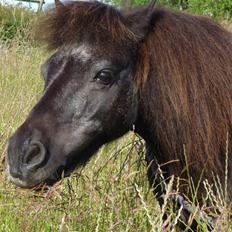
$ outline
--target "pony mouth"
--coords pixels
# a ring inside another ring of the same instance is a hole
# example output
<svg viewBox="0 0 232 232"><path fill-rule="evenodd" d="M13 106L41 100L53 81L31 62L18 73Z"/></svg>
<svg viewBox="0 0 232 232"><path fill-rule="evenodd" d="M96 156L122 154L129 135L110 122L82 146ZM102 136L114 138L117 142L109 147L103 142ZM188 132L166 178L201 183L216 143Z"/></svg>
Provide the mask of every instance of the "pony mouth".
<svg viewBox="0 0 232 232"><path fill-rule="evenodd" d="M64 178L70 176L73 171L78 167L82 166L84 163L81 161L83 160L68 160L66 163L66 165L60 165L54 172L43 179L39 180L27 180L29 181L23 180L24 179L17 177L13 177L15 176L11 175L9 165L6 166L5 172L7 173L8 179L9 181L13 183L17 186L26 189L36 189L36 190L46 186L49 187L51 187Z"/></svg>
<svg viewBox="0 0 232 232"><path fill-rule="evenodd" d="M65 177L69 177L73 171L74 169L75 168L68 167L61 165L63 166L58 167L54 173L44 180L44 184L49 186L53 186L53 185L61 180Z"/></svg>
<svg viewBox="0 0 232 232"><path fill-rule="evenodd" d="M37 172L28 173L19 177L15 176L10 173L10 168L8 162L6 168L6 172L8 175L9 180L18 186L18 187L30 189L34 189L36 190L48 186L46 187L51 187L57 183L60 182L66 177L70 176L73 171L79 167L84 166L88 161L93 154L97 151L100 146L98 143L96 147L95 143L93 146L90 146L86 149L81 150L83 151L73 151L66 155L67 159L64 163L59 165L58 163L56 167L52 167L50 161L49 165L47 162L43 167L40 167L40 170L34 170L40 172L36 175ZM44 174L39 177L38 176L39 173L43 173ZM51 170L50 172L48 171Z"/></svg>
<svg viewBox="0 0 232 232"><path fill-rule="evenodd" d="M84 151L78 154L78 155L74 152L69 154L68 157L70 157L66 160L66 164L64 165L60 165L52 175L51 175L44 181L45 183L46 184L50 186L54 185L55 183L66 177L69 177L74 170L82 166L86 166L85 165L93 154L98 150L98 147L93 149L93 148L87 151Z"/></svg>
<svg viewBox="0 0 232 232"><path fill-rule="evenodd" d="M22 179L18 178L13 177L10 173L9 175L9 180L19 187L24 188L30 188L35 187L33 185L29 185L26 181L20 180Z"/></svg>
<svg viewBox="0 0 232 232"><path fill-rule="evenodd" d="M8 178L9 181L13 183L17 186L21 187L22 188L30 188L28 183L27 182L22 180L22 179L14 177L11 175L10 170L8 163L6 163L6 167L5 172L7 174Z"/></svg>
<svg viewBox="0 0 232 232"><path fill-rule="evenodd" d="M6 171L8 175L8 180L13 183L17 186L24 189L29 189L38 188L42 186L44 184L39 182L37 183L33 183L29 182L17 177L12 176L10 172L7 169Z"/></svg>
<svg viewBox="0 0 232 232"><path fill-rule="evenodd" d="M74 170L79 167L85 165L86 161L85 162L81 159L68 159L65 165L61 165L57 168L55 172L53 172L46 180L45 178L44 184L48 185L49 186L53 186L53 185L61 180L66 177L69 177Z"/></svg>
<svg viewBox="0 0 232 232"><path fill-rule="evenodd" d="M70 176L73 171L78 168L82 166L85 166L86 164L93 155L95 153L96 153L99 148L103 143L98 141L95 141L85 149L80 150L77 152L78 151L73 151L66 156L68 157L67 159L65 163L65 164L59 166L53 174L48 177L45 181L45 183L51 186L52 185L61 180L62 178Z"/></svg>

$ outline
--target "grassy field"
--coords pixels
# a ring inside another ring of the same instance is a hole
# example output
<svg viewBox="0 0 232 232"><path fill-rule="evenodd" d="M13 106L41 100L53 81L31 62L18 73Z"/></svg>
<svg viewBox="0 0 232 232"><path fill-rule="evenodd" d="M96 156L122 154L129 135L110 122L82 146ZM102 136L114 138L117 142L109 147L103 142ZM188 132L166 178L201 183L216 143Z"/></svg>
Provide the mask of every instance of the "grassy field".
<svg viewBox="0 0 232 232"><path fill-rule="evenodd" d="M131 133L109 145L104 146L98 153L87 165L84 169L79 169L68 178L47 191L34 191L19 189L9 182L5 173L4 158L7 146L7 140L10 135L24 120L30 110L40 97L43 90L43 82L40 76L40 66L49 54L41 49L16 41L9 46L0 44L0 173L0 231L71 231L91 232L120 231L142 232L147 231L176 231L175 225L179 214L172 214L164 223L162 219L165 208L161 210L150 189L147 181L143 150L143 144L138 137ZM232 225L228 217L223 198L221 202L215 201L222 213L214 231L232 231ZM208 231L203 222L199 231ZM168 223L175 226L163 229Z"/></svg>

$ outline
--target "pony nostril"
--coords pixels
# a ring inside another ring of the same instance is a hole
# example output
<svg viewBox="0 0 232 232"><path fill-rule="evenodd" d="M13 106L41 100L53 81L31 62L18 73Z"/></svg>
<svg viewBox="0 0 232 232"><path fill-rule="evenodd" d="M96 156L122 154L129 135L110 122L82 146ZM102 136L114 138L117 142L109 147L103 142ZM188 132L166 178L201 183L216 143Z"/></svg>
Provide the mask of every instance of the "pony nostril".
<svg viewBox="0 0 232 232"><path fill-rule="evenodd" d="M29 148L25 156L25 164L27 164L27 168L30 169L32 169L38 167L44 161L46 153L44 145L41 142L37 141L31 143Z"/></svg>

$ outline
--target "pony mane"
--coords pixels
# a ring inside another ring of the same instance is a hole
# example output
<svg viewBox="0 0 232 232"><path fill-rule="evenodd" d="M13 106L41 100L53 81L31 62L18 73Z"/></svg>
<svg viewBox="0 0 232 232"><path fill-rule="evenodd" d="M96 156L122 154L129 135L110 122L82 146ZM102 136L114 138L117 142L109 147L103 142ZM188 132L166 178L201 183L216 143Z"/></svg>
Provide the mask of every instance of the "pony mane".
<svg viewBox="0 0 232 232"><path fill-rule="evenodd" d="M140 66L137 72L137 84L140 91L140 100L144 108L142 113L153 126L152 132L158 140L154 142L163 149L158 151L157 156L161 163L165 163L171 160L179 160L179 164L175 163L168 168L170 174L182 173L183 166L186 166L183 153L183 146L185 147L188 163L191 167L191 173L195 173L196 178L201 177L202 167L208 164L211 168L210 173L218 173L223 179L225 166L226 143L231 140L232 112L232 34L216 23L206 17L194 16L179 12L174 12L167 10L162 10L163 14L162 18L156 22L155 26L146 39L140 48ZM231 157L231 151L229 148L229 154Z"/></svg>
<svg viewBox="0 0 232 232"><path fill-rule="evenodd" d="M96 44L103 41L109 42L113 41L119 44L132 42L136 41L136 35L126 27L124 23L124 19L118 10L110 6L100 2L94 1L89 2L75 1L65 5L60 4L59 9L53 9L42 18L36 28L37 39L47 44L49 49L57 49L63 45L75 42L80 42L83 40Z"/></svg>

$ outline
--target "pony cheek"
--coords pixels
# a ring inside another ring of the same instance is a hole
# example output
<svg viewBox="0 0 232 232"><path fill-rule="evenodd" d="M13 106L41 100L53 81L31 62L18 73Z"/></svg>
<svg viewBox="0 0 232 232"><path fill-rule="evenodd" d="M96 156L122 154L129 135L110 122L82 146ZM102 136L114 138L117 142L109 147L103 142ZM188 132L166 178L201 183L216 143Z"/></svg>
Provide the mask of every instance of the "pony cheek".
<svg viewBox="0 0 232 232"><path fill-rule="evenodd" d="M109 138L109 142L110 141L119 137L123 135L133 128L133 124L135 123L137 116L137 101L135 98L134 101L130 101L130 104L125 107L119 107L121 106L114 107L114 114L110 114L106 115L104 126L106 137ZM125 101L123 102L126 102L126 98Z"/></svg>
<svg viewBox="0 0 232 232"><path fill-rule="evenodd" d="M71 124L66 128L62 128L58 134L57 133L56 142L56 146L61 147L59 148L63 151L61 152L66 155L75 151L77 152L77 150L81 152L84 149L94 140L98 138L98 136L101 136L103 129L102 130L102 125L99 121L95 120L77 120Z"/></svg>

